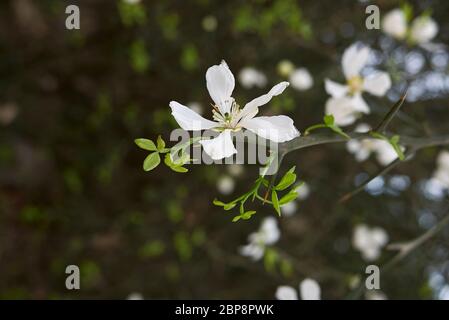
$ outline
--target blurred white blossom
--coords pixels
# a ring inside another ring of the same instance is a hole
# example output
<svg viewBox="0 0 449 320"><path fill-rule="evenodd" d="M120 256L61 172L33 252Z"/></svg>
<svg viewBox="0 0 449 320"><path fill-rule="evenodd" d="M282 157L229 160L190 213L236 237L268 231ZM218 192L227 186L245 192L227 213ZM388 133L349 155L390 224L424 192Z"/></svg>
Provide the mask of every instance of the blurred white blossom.
<svg viewBox="0 0 449 320"><path fill-rule="evenodd" d="M299 293L302 300L321 300L321 289L319 285L314 279L306 278L300 283L299 288ZM296 291L293 287L289 286L279 286L276 291L275 295L276 299L281 300L298 300L298 295Z"/></svg>
<svg viewBox="0 0 449 320"><path fill-rule="evenodd" d="M235 186L235 182L233 178L229 176L225 175L223 176L221 176L217 181L217 188L220 193L224 195L228 195L232 193L234 190Z"/></svg>
<svg viewBox="0 0 449 320"><path fill-rule="evenodd" d="M242 175L244 171L244 166L241 164L231 164L227 166L227 169L230 175L236 177L238 177Z"/></svg>
<svg viewBox="0 0 449 320"><path fill-rule="evenodd" d="M370 109L362 97L362 92L367 92L376 96L384 96L391 86L391 79L387 72L379 71L375 71L362 78L361 71L367 63L370 53L369 47L354 44L345 50L342 57L342 67L346 80L346 85L341 84L325 78L325 86L326 92L332 96L326 103L326 114L330 114L334 115L336 125L344 126L352 124L361 113L370 114Z"/></svg>
<svg viewBox="0 0 449 320"><path fill-rule="evenodd" d="M367 300L387 300L387 296L382 291L378 290L368 290L365 294L366 301Z"/></svg>
<svg viewBox="0 0 449 320"><path fill-rule="evenodd" d="M0 124L5 126L8 125L13 122L16 117L18 113L18 108L16 104L14 103L6 103L2 105L0 105Z"/></svg>
<svg viewBox="0 0 449 320"><path fill-rule="evenodd" d="M248 244L239 248L239 251L241 255L249 257L255 261L259 260L263 257L265 250L265 246L271 245L275 243L279 240L280 236L280 231L278 227L278 224L276 219L272 217L264 218L258 231L250 234L248 237Z"/></svg>
<svg viewBox="0 0 449 320"><path fill-rule="evenodd" d="M448 189L449 189L449 151L444 150L439 153L437 160L437 166L435 171L433 175L433 180L441 186L441 188Z"/></svg>
<svg viewBox="0 0 449 320"><path fill-rule="evenodd" d="M202 26L205 31L212 32L216 30L218 23L216 17L212 15L207 15L209 16L205 16L202 21Z"/></svg>
<svg viewBox="0 0 449 320"><path fill-rule="evenodd" d="M290 74L289 81L292 87L297 90L302 91L310 89L313 85L313 79L311 75L307 69L303 68L299 68L297 69L296 69Z"/></svg>
<svg viewBox="0 0 449 320"><path fill-rule="evenodd" d="M239 80L243 87L247 88L248 89L255 87L257 87L261 88L265 87L267 83L267 79L264 73L254 68L250 67L244 67L239 73Z"/></svg>
<svg viewBox="0 0 449 320"><path fill-rule="evenodd" d="M379 227L375 227L371 228L364 224L358 224L354 229L353 240L353 244L354 248L361 252L363 259L367 261L373 261L377 259L380 255L382 247L386 245L388 241L388 236L384 229Z"/></svg>
<svg viewBox="0 0 449 320"><path fill-rule="evenodd" d="M437 35L439 27L437 23L431 17L426 14L423 14L415 18L409 26L405 12L401 9L395 9L386 14L382 22L382 30L387 34L399 40L406 40L412 44L424 45L429 43Z"/></svg>
<svg viewBox="0 0 449 320"><path fill-rule="evenodd" d="M298 206L296 201L291 201L281 206L281 214L284 216L290 217L291 216L295 213L296 213L297 209Z"/></svg>
<svg viewBox="0 0 449 320"><path fill-rule="evenodd" d="M386 166L399 157L393 147L386 141L372 138L372 139L355 140L355 139L348 141L346 146L348 151L354 154L356 160L360 162L367 160L372 153L374 153L379 164ZM355 128L355 132L365 133L371 130L371 128L369 125L362 123Z"/></svg>

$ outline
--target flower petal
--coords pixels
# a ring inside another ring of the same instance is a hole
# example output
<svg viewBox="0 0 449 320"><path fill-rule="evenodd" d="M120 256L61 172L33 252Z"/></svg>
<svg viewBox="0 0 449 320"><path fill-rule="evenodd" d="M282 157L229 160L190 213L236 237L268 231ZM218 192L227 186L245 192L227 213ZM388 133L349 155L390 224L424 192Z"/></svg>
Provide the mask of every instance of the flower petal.
<svg viewBox="0 0 449 320"><path fill-rule="evenodd" d="M215 65L209 68L206 73L206 82L207 88L212 99L215 103L220 109L223 114L229 111L233 100L231 96L235 86L235 80L233 75L225 61L223 60L219 65Z"/></svg>
<svg viewBox="0 0 449 320"><path fill-rule="evenodd" d="M342 97L347 94L348 90L348 86L340 84L331 80L327 79L325 79L325 89L327 93L336 98Z"/></svg>
<svg viewBox="0 0 449 320"><path fill-rule="evenodd" d="M360 93L356 93L352 98L351 97L354 110L355 110L362 113L368 114L370 113L370 109L369 107L364 100L361 94Z"/></svg>
<svg viewBox="0 0 449 320"><path fill-rule="evenodd" d="M407 20L404 13L402 9L394 9L386 14L382 22L382 30L386 33L398 39L405 39L407 32Z"/></svg>
<svg viewBox="0 0 449 320"><path fill-rule="evenodd" d="M292 119L283 115L278 116L265 116L248 119L244 119L241 124L241 126L249 130L262 137L279 143L291 140L299 136L300 134L296 128Z"/></svg>
<svg viewBox="0 0 449 320"><path fill-rule="evenodd" d="M370 49L364 46L360 48L358 44L354 44L346 49L343 54L342 61L342 65L344 74L347 79L350 79L351 77L358 76L361 70L366 64L370 53Z"/></svg>
<svg viewBox="0 0 449 320"><path fill-rule="evenodd" d="M289 286L279 286L276 291L275 296L277 300L298 300L298 296L296 290L293 288Z"/></svg>
<svg viewBox="0 0 449 320"><path fill-rule="evenodd" d="M388 73L379 71L372 74L368 76L364 79L363 89L368 92L376 96L383 96L390 89L391 85L391 79Z"/></svg>
<svg viewBox="0 0 449 320"><path fill-rule="evenodd" d="M238 152L237 151L234 146L231 135L231 130L227 129L222 132L219 136L213 139L207 140L202 140L198 142L202 145L204 150L213 160L217 160L221 159L226 158Z"/></svg>
<svg viewBox="0 0 449 320"><path fill-rule="evenodd" d="M189 108L175 101L171 101L169 105L172 110L172 114L175 119L182 129L187 130L201 130L210 129L218 126L218 123L206 119L201 116Z"/></svg>
<svg viewBox="0 0 449 320"><path fill-rule="evenodd" d="M268 93L254 99L245 105L240 114L240 117L242 120L245 116L247 119L254 117L257 113L258 111L258 107L267 104L273 97L281 94L289 85L289 83L284 81L274 86Z"/></svg>
<svg viewBox="0 0 449 320"><path fill-rule="evenodd" d="M300 284L300 295L303 301L304 300L320 300L321 298L321 290L319 285L317 281L314 280L309 278L304 279Z"/></svg>
<svg viewBox="0 0 449 320"><path fill-rule="evenodd" d="M413 42L420 44L428 43L437 35L438 31L438 24L431 18L427 16L421 16L416 18L413 22L411 27L410 36Z"/></svg>
<svg viewBox="0 0 449 320"><path fill-rule="evenodd" d="M329 98L326 103L325 108L325 113L328 115L333 115L336 125L341 126L346 126L350 125L355 122L359 113L353 106L352 98L348 97L343 97L339 98Z"/></svg>

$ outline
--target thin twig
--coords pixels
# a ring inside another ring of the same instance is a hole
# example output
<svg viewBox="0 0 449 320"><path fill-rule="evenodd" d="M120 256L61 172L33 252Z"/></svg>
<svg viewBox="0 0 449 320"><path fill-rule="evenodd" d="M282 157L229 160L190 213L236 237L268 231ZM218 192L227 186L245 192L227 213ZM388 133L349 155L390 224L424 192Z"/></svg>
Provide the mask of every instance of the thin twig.
<svg viewBox="0 0 449 320"><path fill-rule="evenodd" d="M378 125L374 131L381 133L383 133L384 132L391 121L397 113L405 100L407 94L407 90L406 89L403 95L402 95L398 101L397 101L386 115L379 125Z"/></svg>

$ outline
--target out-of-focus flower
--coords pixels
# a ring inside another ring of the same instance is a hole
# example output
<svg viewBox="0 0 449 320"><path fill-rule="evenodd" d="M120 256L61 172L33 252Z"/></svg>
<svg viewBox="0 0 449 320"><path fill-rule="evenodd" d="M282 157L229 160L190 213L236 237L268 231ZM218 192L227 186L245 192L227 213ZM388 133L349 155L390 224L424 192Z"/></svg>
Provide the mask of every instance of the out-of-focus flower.
<svg viewBox="0 0 449 320"><path fill-rule="evenodd" d="M126 3L131 4L137 4L141 2L141 0L122 0Z"/></svg>
<svg viewBox="0 0 449 320"><path fill-rule="evenodd" d="M297 69L296 69L290 74L289 81L292 87L297 90L302 91L310 89L313 85L313 79L311 75L307 69L303 68L299 68Z"/></svg>
<svg viewBox="0 0 449 320"><path fill-rule="evenodd" d="M207 15L209 16L205 16L202 21L202 26L205 31L212 32L216 30L218 23L216 17L212 15Z"/></svg>
<svg viewBox="0 0 449 320"><path fill-rule="evenodd" d="M394 9L386 14L382 21L382 30L386 33L397 39L401 40L405 38L407 34L407 21L403 10L399 9Z"/></svg>
<svg viewBox="0 0 449 320"><path fill-rule="evenodd" d="M7 104L0 105L0 124L5 126L8 125L13 122L16 117L18 113L18 108L16 104L14 103L5 103Z"/></svg>
<svg viewBox="0 0 449 320"><path fill-rule="evenodd" d="M292 72L294 71L295 67L293 63L291 61L287 60L283 60L279 62L277 66L277 70L280 75L285 78L289 77Z"/></svg>
<svg viewBox="0 0 449 320"><path fill-rule="evenodd" d="M142 294L140 293L134 292L130 294L127 298L127 300L142 300L144 299Z"/></svg>
<svg viewBox="0 0 449 320"><path fill-rule="evenodd" d="M378 290L370 290L366 292L365 295L366 300L387 300L387 296L382 291Z"/></svg>
<svg viewBox="0 0 449 320"><path fill-rule="evenodd" d="M375 139L354 140L347 141L347 150L354 154L356 160L360 162L367 160L372 153L375 153L377 161L382 165L385 166L389 164L393 161L397 159L398 155L392 146L387 142L383 140ZM355 132L359 132L364 133L368 132L372 129L369 125L362 123L355 128Z"/></svg>
<svg viewBox="0 0 449 320"><path fill-rule="evenodd" d="M234 190L235 186L235 182L233 178L229 176L221 176L217 181L217 188L220 193L224 195L228 195L232 193Z"/></svg>
<svg viewBox="0 0 449 320"><path fill-rule="evenodd" d="M439 27L437 23L431 17L426 14L416 17L409 26L407 22L407 18L405 12L401 9L395 9L386 14L382 22L382 30L387 34L399 40L406 40L412 44L424 45L429 43L437 35Z"/></svg>
<svg viewBox="0 0 449 320"><path fill-rule="evenodd" d="M449 189L449 151L443 151L438 155L437 162L437 166L435 171L433 175L433 179L441 188L445 189Z"/></svg>
<svg viewBox="0 0 449 320"><path fill-rule="evenodd" d="M301 282L299 286L299 290L300 296L302 300L321 300L321 289L319 285L314 279L306 278ZM298 300L298 295L296 291L293 287L289 286L279 286L276 291L275 295L277 300Z"/></svg>
<svg viewBox="0 0 449 320"><path fill-rule="evenodd" d="M343 72L347 81L345 86L325 78L325 89L332 97L326 104L326 114L333 114L337 125L343 126L352 124L360 113L369 113L370 109L362 97L362 92L367 92L376 96L383 96L391 86L391 79L387 72L376 71L365 77L361 77L361 71L366 64L368 60L370 52L369 48L365 46L360 46L354 44L346 49L342 58L342 64Z"/></svg>
<svg viewBox="0 0 449 320"><path fill-rule="evenodd" d="M220 132L217 138L199 141L205 152L214 160L218 160L231 156L237 152L233 143L231 133L245 128L264 138L277 142L283 142L291 140L300 135L294 124L292 119L284 115L276 116L267 116L255 117L259 111L259 107L268 103L273 97L281 94L289 84L288 82L282 82L276 85L266 94L254 99L248 103L241 109L240 107L231 96L235 86L235 78L226 63L223 60L220 65L215 65L209 68L206 73L206 80L207 88L212 99L215 103L213 111L213 117L214 121L207 120L187 107L175 101L170 101L170 106L172 110L172 114L182 129L193 131L212 129Z"/></svg>
<svg viewBox="0 0 449 320"><path fill-rule="evenodd" d="M242 85L244 87L248 89L255 87L259 87L260 88L265 87L267 83L267 79L264 73L254 68L250 67L244 67L239 73L239 81Z"/></svg>
<svg viewBox="0 0 449 320"><path fill-rule="evenodd" d="M203 113L203 109L202 105L198 102L194 101L187 104L188 109L189 108L195 112L199 114L201 114Z"/></svg>
<svg viewBox="0 0 449 320"><path fill-rule="evenodd" d="M281 206L281 214L284 216L290 217L291 216L297 211L297 205L296 201L291 201Z"/></svg>
<svg viewBox="0 0 449 320"><path fill-rule="evenodd" d="M360 251L364 260L369 261L373 261L377 259L380 255L382 247L386 245L388 241L388 236L384 229L377 227L371 228L364 224L360 224L355 227L353 237L353 244L354 248Z"/></svg>
<svg viewBox="0 0 449 320"><path fill-rule="evenodd" d="M244 170L244 169L243 165L239 164L230 164L232 165L228 165L227 167L229 174L235 177L241 176L243 174Z"/></svg>
<svg viewBox="0 0 449 320"><path fill-rule="evenodd" d="M429 43L438 33L438 26L436 22L431 18L427 16L423 16L416 18L413 22L411 26L410 33L410 39L412 43L423 44Z"/></svg>
<svg viewBox="0 0 449 320"><path fill-rule="evenodd" d="M304 200L308 198L310 194L310 188L309 186L305 181L296 191L298 195L298 199L300 200Z"/></svg>
<svg viewBox="0 0 449 320"><path fill-rule="evenodd" d="M275 243L279 240L280 236L280 231L278 227L277 220L272 217L268 217L263 220L261 225L258 231L250 234L248 237L248 244L239 248L239 251L241 255L249 257L255 261L259 260L263 257L266 245L271 245Z"/></svg>

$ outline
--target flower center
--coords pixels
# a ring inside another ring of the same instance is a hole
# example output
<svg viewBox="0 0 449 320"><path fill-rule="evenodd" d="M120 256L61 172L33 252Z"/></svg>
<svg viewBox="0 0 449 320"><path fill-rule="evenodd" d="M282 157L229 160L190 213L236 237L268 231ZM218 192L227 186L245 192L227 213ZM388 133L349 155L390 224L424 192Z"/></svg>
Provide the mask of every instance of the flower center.
<svg viewBox="0 0 449 320"><path fill-rule="evenodd" d="M349 87L349 90L350 94L354 94L358 92L362 91L363 85L363 78L359 76L354 76L349 79L348 79L347 83Z"/></svg>
<svg viewBox="0 0 449 320"><path fill-rule="evenodd" d="M241 111L239 105L234 101L231 107L229 112L221 113L219 108L217 106L213 106L214 108L212 112L213 112L213 119L218 122L221 126L217 129L220 131L226 129L233 129L231 130L237 131L241 129L238 125L239 115Z"/></svg>

